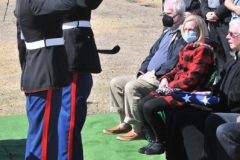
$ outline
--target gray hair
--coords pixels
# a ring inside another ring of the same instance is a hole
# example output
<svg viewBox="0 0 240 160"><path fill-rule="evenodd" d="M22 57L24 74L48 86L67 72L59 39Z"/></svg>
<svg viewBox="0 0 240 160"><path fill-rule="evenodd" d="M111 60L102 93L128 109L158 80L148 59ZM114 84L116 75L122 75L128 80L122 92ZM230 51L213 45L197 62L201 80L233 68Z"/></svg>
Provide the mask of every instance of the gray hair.
<svg viewBox="0 0 240 160"><path fill-rule="evenodd" d="M236 19L232 19L229 24L229 27L233 25L237 25L239 28L239 34L240 32L240 18L234 18Z"/></svg>
<svg viewBox="0 0 240 160"><path fill-rule="evenodd" d="M166 0L164 3L164 7L165 5L174 4L172 5L173 7L173 11L176 13L181 13L185 12L186 5L185 4L184 0Z"/></svg>

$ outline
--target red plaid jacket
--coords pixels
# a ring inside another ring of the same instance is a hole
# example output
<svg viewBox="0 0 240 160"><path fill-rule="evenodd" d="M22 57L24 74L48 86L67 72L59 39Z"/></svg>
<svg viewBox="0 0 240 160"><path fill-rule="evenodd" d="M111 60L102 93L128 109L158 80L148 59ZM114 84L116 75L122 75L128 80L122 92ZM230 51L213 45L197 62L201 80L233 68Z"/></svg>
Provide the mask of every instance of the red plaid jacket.
<svg viewBox="0 0 240 160"><path fill-rule="evenodd" d="M183 90L184 91L189 91L200 90L200 88L202 88L205 81L209 73L209 67L211 67L214 63L214 51L215 53L218 49L218 48L217 44L213 41L207 38L202 38L200 41L194 42L189 43L179 51L179 61L175 67L171 71L167 73L158 80L161 81L161 79L166 78L169 82L168 86L172 88L179 88ZM182 106L182 102L177 102L173 100L172 96L159 96L155 91L150 94L156 97L162 97L166 99L167 101L173 105Z"/></svg>

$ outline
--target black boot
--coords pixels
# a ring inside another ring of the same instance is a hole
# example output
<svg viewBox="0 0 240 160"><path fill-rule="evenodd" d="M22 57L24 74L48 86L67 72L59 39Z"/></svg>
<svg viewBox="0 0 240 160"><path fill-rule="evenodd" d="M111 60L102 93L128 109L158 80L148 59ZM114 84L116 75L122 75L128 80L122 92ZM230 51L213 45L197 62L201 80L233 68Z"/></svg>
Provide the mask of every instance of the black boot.
<svg viewBox="0 0 240 160"><path fill-rule="evenodd" d="M155 143L154 141L150 141L150 142L147 146L143 147L138 150L139 153L145 154L145 151Z"/></svg>
<svg viewBox="0 0 240 160"><path fill-rule="evenodd" d="M150 155L157 154L161 154L165 152L165 144L157 142L155 142L154 144L153 142L153 146L152 144L147 150L146 148L145 154Z"/></svg>

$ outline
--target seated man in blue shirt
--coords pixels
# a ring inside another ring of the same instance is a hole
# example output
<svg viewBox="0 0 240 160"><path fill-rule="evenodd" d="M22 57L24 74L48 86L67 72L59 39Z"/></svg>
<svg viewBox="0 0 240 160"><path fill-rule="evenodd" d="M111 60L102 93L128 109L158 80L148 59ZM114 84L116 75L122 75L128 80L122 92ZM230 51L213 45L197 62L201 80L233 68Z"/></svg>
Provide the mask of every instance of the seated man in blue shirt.
<svg viewBox="0 0 240 160"><path fill-rule="evenodd" d="M120 114L120 124L110 129L104 129L103 132L107 134L112 134L127 133L124 135L117 136L118 140L131 140L142 139L143 137L142 125L139 118L137 106L139 100L143 97L147 95L158 88L159 84L158 78L171 70L175 66L178 61L178 53L180 46L185 44L180 32L179 27L184 20L185 5L183 0L166 0L164 4L164 15L162 20L164 26L164 30L161 36L155 43L150 50L149 54L146 58L142 63L137 75L130 75L119 77L113 78L110 83L111 106L110 111ZM133 126L132 128L131 123Z"/></svg>

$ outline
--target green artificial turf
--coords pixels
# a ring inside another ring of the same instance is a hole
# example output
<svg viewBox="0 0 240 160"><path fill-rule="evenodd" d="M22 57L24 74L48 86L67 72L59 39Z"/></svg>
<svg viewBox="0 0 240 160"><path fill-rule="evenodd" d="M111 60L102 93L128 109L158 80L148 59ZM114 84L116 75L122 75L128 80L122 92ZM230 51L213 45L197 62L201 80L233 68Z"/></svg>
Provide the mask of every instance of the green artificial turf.
<svg viewBox="0 0 240 160"><path fill-rule="evenodd" d="M152 155L148 156L137 152L139 148L148 144L147 140L125 141L121 141L116 139L116 135L107 135L102 132L102 129L112 127L119 123L119 117L117 114L108 114L88 115L84 127L82 131L82 135L84 154L84 159L87 160L165 160L165 154L159 155ZM23 160L24 158L25 146L28 124L26 115L17 115L13 116L0 116L0 160Z"/></svg>

